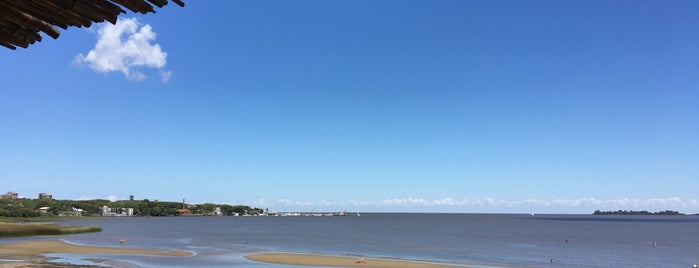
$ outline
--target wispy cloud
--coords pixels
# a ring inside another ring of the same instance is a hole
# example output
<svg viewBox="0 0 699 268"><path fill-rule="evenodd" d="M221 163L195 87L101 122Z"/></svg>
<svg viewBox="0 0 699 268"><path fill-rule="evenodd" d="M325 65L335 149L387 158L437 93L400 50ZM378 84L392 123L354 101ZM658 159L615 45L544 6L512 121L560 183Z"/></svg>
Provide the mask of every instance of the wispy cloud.
<svg viewBox="0 0 699 268"><path fill-rule="evenodd" d="M91 69L101 73L118 72L122 72L127 79L134 81L143 81L148 77L140 70L143 68L153 68L158 70L162 81L167 82L172 75L172 71L165 69L167 53L162 50L159 44L153 43L157 35L149 24L141 25L136 18L120 18L115 25L109 23L105 23L100 26L97 31L98 39L94 48L85 55L81 53L76 56L74 62L77 64L85 64Z"/></svg>
<svg viewBox="0 0 699 268"><path fill-rule="evenodd" d="M604 200L593 198L564 199L542 200L537 199L511 200L505 200L490 198L460 199L448 198L430 200L410 197L411 198L389 198L377 200L357 200L335 201L322 200L318 201L311 201L280 199L272 201L262 199L255 201L245 202L246 205L273 208L281 210L309 210L324 209L328 210L347 209L362 209L366 211L450 211L473 212L526 212L539 211L543 213L548 212L573 213L590 213L596 209L609 210L625 209L640 210L663 210L667 209L678 210L689 213L699 210L699 199L684 200L678 197L639 199L624 198L620 199L608 199Z"/></svg>

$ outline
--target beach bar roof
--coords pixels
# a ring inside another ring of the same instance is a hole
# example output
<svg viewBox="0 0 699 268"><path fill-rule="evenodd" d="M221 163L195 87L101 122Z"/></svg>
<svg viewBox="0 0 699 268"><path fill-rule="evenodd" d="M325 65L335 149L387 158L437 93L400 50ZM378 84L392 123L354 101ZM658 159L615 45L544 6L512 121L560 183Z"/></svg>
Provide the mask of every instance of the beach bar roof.
<svg viewBox="0 0 699 268"><path fill-rule="evenodd" d="M108 21L115 25L119 14L126 13L125 8L134 12L144 14L151 12L155 13L154 6L161 8L167 4L169 0L0 0L0 45L13 50L17 47L26 48L37 41L41 41L42 37L40 31L55 39L61 34L56 27L64 29L71 27L88 27L94 22ZM178 5L183 7L185 3L180 0L170 0Z"/></svg>

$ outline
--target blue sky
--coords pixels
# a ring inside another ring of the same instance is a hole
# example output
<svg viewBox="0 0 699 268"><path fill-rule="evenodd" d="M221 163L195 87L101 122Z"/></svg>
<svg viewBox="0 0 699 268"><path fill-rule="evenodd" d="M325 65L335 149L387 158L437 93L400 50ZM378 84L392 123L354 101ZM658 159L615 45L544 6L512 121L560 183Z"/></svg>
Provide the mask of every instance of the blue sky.
<svg viewBox="0 0 699 268"><path fill-rule="evenodd" d="M683 1L400 1L189 1L183 9L173 4L147 15L124 14L118 25L98 24L88 29L70 28L55 40L48 37L28 49L0 50L0 191L12 191L31 198L44 191L62 199L107 198L117 199L138 198L243 204L277 210L436 212L590 213L597 209L675 210L699 214L699 16L699 2Z"/></svg>

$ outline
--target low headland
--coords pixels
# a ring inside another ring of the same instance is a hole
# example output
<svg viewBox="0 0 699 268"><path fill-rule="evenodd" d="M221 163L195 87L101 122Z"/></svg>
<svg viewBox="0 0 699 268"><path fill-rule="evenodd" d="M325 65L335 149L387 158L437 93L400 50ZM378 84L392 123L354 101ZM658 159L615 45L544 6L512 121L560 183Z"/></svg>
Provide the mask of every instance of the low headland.
<svg viewBox="0 0 699 268"><path fill-rule="evenodd" d="M210 216L259 215L266 214L265 210L244 205L215 204L211 203L197 204L189 204L184 201L180 202L145 199L137 200L131 195L128 200L109 200L103 199L81 200L66 200L54 199L47 194L38 198L20 198L17 193L9 193L0 196L0 217L13 218L37 218L73 217L94 216L139 216L146 217L151 216L155 217L170 216Z"/></svg>

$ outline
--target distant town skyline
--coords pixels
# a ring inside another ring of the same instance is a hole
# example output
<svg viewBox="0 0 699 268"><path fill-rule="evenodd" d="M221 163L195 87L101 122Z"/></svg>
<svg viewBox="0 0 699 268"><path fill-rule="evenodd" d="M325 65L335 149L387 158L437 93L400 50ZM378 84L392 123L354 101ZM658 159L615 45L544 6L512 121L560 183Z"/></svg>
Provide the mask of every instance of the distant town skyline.
<svg viewBox="0 0 699 268"><path fill-rule="evenodd" d="M185 7L165 6L155 14L124 14L116 24L94 24L90 29L62 29L60 39L45 38L28 49L0 50L0 192L16 192L29 198L47 192L57 199L149 199L237 204L288 211L438 212L481 213L584 213L619 209L699 213L699 198L693 189L699 188L699 33L699 2L691 1L535 1L327 1L314 0L302 2L240 1L188 2Z"/></svg>

